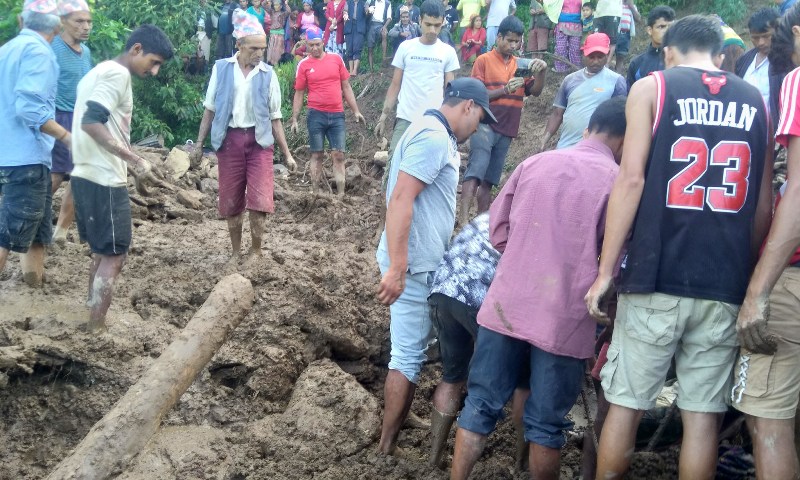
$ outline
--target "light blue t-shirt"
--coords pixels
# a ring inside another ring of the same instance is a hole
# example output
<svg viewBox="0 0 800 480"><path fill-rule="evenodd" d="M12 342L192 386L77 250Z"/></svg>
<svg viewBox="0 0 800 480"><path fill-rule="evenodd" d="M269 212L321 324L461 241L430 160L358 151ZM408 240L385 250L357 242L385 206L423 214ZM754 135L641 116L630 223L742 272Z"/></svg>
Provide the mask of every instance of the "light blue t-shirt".
<svg viewBox="0 0 800 480"><path fill-rule="evenodd" d="M627 84L625 78L608 68L604 68L594 76L587 76L584 68L565 77L555 97L554 106L565 109L559 142L556 149L566 148L576 144L582 139L584 130L588 127L589 121L595 110L601 103L615 96L627 95Z"/></svg>
<svg viewBox="0 0 800 480"><path fill-rule="evenodd" d="M443 257L453 231L456 207L456 196L460 158L455 137L450 135L444 124L435 116L426 114L419 120L411 124L401 138L392 158L388 179L386 196L387 206L401 171L427 184L415 199L408 241L408 271L412 274L435 271ZM388 268L390 264L385 229L375 255L380 266Z"/></svg>
<svg viewBox="0 0 800 480"><path fill-rule="evenodd" d="M58 110L66 112L73 112L74 110L77 93L77 84L93 67L90 49L85 44L81 43L81 53L77 53L64 42L60 35L56 35L52 41L51 46L56 56L60 69L60 73L58 81L58 87L55 104Z"/></svg>
<svg viewBox="0 0 800 480"><path fill-rule="evenodd" d="M42 125L55 117L55 101L59 68L51 46L41 35L29 29L23 29L18 35L0 48L0 120L0 143L3 147L3 153L0 157L0 166L18 166L42 164L51 168L51 152L56 139L39 131Z"/></svg>

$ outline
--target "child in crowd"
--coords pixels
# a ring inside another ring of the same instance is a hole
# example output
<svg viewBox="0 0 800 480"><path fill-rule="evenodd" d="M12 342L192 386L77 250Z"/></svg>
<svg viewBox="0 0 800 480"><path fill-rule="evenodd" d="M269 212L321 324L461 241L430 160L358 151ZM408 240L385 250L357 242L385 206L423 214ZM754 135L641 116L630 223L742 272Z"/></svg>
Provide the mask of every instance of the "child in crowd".
<svg viewBox="0 0 800 480"><path fill-rule="evenodd" d="M584 37L594 32L594 26L593 22L594 18L594 6L589 2L587 2L582 5L581 14L582 25Z"/></svg>
<svg viewBox="0 0 800 480"><path fill-rule="evenodd" d="M543 52L548 50L548 42L549 32L552 27L552 23L545 12L542 3L536 0L532 0L530 10L531 20L527 44L527 51L532 52ZM541 54L535 54L533 58L542 58Z"/></svg>

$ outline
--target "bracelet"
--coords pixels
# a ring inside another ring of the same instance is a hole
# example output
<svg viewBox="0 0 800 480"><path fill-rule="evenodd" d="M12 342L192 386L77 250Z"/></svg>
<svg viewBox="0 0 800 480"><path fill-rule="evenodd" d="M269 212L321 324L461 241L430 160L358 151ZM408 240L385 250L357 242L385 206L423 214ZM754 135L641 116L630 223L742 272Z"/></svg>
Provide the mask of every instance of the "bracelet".
<svg viewBox="0 0 800 480"><path fill-rule="evenodd" d="M70 132L66 130L64 130L64 132L61 136L57 138L57 140L62 141Z"/></svg>

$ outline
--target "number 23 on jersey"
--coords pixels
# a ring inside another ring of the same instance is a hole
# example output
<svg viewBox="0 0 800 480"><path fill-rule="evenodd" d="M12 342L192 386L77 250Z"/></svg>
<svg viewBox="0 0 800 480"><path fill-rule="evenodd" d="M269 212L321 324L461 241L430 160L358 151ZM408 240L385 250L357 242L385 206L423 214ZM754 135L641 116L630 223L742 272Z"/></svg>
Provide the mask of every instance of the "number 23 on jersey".
<svg viewBox="0 0 800 480"><path fill-rule="evenodd" d="M714 212L738 213L746 202L749 186L751 151L748 142L734 141L722 141L710 149L704 139L692 137L682 137L673 144L669 160L689 164L668 181L666 204L668 208L703 210L706 204ZM722 186L706 186L696 185L710 167L717 166L725 167L722 176Z"/></svg>

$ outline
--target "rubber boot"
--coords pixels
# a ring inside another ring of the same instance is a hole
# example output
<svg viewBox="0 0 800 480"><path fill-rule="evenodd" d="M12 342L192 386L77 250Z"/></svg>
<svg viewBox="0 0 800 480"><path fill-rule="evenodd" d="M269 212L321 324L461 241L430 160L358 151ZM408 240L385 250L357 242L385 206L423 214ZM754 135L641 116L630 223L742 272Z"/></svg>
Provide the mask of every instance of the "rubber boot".
<svg viewBox="0 0 800 480"><path fill-rule="evenodd" d="M452 425L456 419L456 415L447 414L439 412L435 407L431 409L431 440L432 444L429 465L437 467L441 467L442 458Z"/></svg>
<svg viewBox="0 0 800 480"><path fill-rule="evenodd" d="M515 454L515 467L518 472L524 472L528 469L529 451L529 445L525 438L525 434L524 430L517 427L515 430L516 449Z"/></svg>

